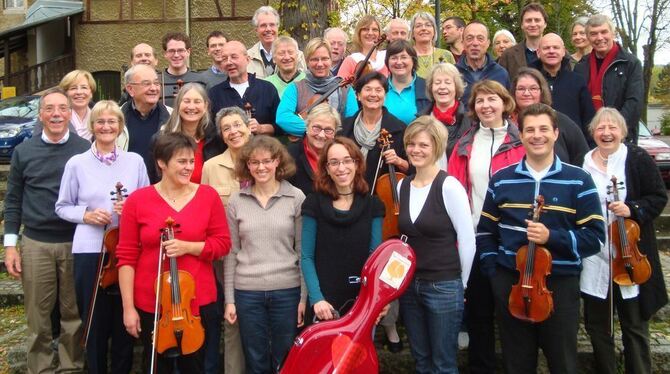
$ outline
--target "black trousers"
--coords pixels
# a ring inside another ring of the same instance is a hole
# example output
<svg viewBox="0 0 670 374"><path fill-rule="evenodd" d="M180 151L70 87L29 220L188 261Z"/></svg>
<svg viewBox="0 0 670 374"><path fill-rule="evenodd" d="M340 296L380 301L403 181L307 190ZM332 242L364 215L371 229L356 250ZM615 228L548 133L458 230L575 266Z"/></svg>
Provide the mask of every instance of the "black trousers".
<svg viewBox="0 0 670 374"><path fill-rule="evenodd" d="M467 328L469 337L468 354L468 366L471 373L476 374L495 373L496 369L494 315L495 305L490 279L480 272L479 259L475 257L465 296L466 301L465 306L465 321Z"/></svg>
<svg viewBox="0 0 670 374"><path fill-rule="evenodd" d="M92 323L88 335L88 339L86 347L86 358L89 373L107 374L107 361L108 346L111 338L111 374L127 374L132 370L134 338L126 332L123 322L123 311L121 297L118 291L118 286L114 285L105 290L100 288L97 294ZM74 274L76 298L80 316L84 324L86 324L96 281L99 253L84 253L82 254L74 254Z"/></svg>
<svg viewBox="0 0 670 374"><path fill-rule="evenodd" d="M517 319L510 314L508 308L508 300L512 285L518 282L518 274L514 271L498 266L492 281L492 287L495 300L497 321L499 328L503 354L504 368L506 373L515 374L536 373L538 352L540 347L547 359L549 369L552 374L573 374L577 372L577 337L579 317L580 296L578 275L562 276L550 275L547 280L547 288L553 292L554 311L548 319L542 322L534 324Z"/></svg>
<svg viewBox="0 0 670 374"><path fill-rule="evenodd" d="M183 355L176 358L170 358L166 357L162 354L156 355L157 373L172 373L176 367L180 373L184 374L197 373L204 373L204 366L205 344L197 351L188 355ZM138 310L140 318L141 329L140 338L144 346L145 362L145 366L142 372L150 374L149 369L151 361L152 347L152 335L154 314ZM200 307L200 316L202 325L205 332L205 342L208 341L208 336L216 322L216 302Z"/></svg>
<svg viewBox="0 0 670 374"><path fill-rule="evenodd" d="M623 299L618 285L614 284L614 303L621 327L625 362L625 372L640 374L651 373L651 358L649 336L649 323L641 317L638 298ZM605 374L617 374L617 357L615 351L614 337L609 334L610 315L609 299L601 299L583 293L585 327L590 337L594 352L595 372Z"/></svg>

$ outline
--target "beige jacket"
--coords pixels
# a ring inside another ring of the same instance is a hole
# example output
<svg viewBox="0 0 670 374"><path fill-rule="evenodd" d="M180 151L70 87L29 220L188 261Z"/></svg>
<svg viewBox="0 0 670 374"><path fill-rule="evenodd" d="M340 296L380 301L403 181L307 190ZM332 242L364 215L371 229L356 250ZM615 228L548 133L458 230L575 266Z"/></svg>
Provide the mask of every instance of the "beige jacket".
<svg viewBox="0 0 670 374"><path fill-rule="evenodd" d="M206 161L203 166L201 184L211 185L218 193L224 206L226 206L231 195L240 190L240 185L235 176L234 165L231 155L230 150L226 150L225 152Z"/></svg>
<svg viewBox="0 0 670 374"><path fill-rule="evenodd" d="M266 75L261 54L261 45L260 41L247 50L250 61L247 67L247 72L255 74L256 78L265 78ZM302 71L306 71L305 59L302 51L298 50L298 54L297 58L298 62L298 69ZM275 67L275 74L277 69Z"/></svg>

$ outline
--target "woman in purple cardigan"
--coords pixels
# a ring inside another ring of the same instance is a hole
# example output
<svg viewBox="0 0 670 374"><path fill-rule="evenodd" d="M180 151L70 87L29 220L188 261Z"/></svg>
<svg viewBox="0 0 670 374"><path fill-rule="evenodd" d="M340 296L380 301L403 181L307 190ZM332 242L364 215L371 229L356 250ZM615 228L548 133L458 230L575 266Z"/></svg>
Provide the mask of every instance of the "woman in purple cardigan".
<svg viewBox="0 0 670 374"><path fill-rule="evenodd" d="M72 247L74 258L74 273L77 304L82 321L87 321L96 282L98 263L102 248L103 237L106 230L117 226L123 205L123 201L112 201L110 192L115 192L115 186L119 181L123 186L125 195L149 184L146 168L142 158L137 154L124 151L116 146L116 140L124 126L124 116L115 101L102 100L93 107L88 126L95 139L89 151L72 157L66 164L55 209L58 217L77 224ZM97 294L92 322L85 347L89 373L107 373L107 363L108 341L112 340L111 368L113 373L129 373L132 367L133 339L125 330L123 322L123 311L117 283L104 289L100 288Z"/></svg>

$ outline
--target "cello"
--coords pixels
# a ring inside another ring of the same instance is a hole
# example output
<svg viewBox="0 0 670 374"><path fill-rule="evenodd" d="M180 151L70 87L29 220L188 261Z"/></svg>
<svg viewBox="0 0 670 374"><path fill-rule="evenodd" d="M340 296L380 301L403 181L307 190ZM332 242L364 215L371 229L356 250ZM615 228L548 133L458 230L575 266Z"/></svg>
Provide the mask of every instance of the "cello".
<svg viewBox="0 0 670 374"><path fill-rule="evenodd" d="M382 227L382 239L385 240L399 236L398 224L399 208L398 182L407 176L405 174L395 171L395 165L388 164L389 173L383 174L377 178L377 173L379 172L384 152L390 148L393 141L391 139L392 135L385 129L381 128L379 140L381 151L374 182L371 191L371 195L376 193L385 206L387 214L384 217Z"/></svg>
<svg viewBox="0 0 670 374"><path fill-rule="evenodd" d="M361 286L358 297L353 306L346 315L336 320L323 321L308 327L297 337L280 371L281 374L352 373L368 374L379 372L377 353L372 340L372 330L376 320L384 306L401 296L412 280L416 264L416 257L411 247L401 239L391 239L380 244L369 257L362 270L360 278Z"/></svg>
<svg viewBox="0 0 670 374"><path fill-rule="evenodd" d="M165 256L163 242L174 239L175 221L169 216L166 221L166 227L162 230L158 266L158 278L156 284L156 304L152 342L151 374L154 372L156 354L161 353L171 358L194 353L203 345L205 336L200 317L193 315L190 306L191 302L195 297L195 282L192 275L186 271L178 269L176 257L170 257L168 271L162 272L162 263ZM160 310L157 304L160 300ZM160 313L160 320L157 319Z"/></svg>
<svg viewBox="0 0 670 374"><path fill-rule="evenodd" d="M643 284L651 277L651 267L646 255L642 254L637 245L640 234L640 229L638 224L634 220L616 216L615 221L609 226L610 238L611 242L615 249L616 254L612 260L612 280L616 283L622 286L627 286ZM610 187L614 202L620 201L618 190L623 187L623 182L617 182L616 176L611 177L612 186L608 186Z"/></svg>
<svg viewBox="0 0 670 374"><path fill-rule="evenodd" d="M86 348L93 319L97 297L100 288L106 289L111 286L118 283L118 267L117 269L118 259L115 253L119 238L119 228L115 227L107 230L105 225L105 229L99 257L95 281L92 298L90 303L86 322L84 326L81 343L82 347ZM113 196L111 200L121 202L126 196L127 191L119 181L115 186L115 191L109 192Z"/></svg>
<svg viewBox="0 0 670 374"><path fill-rule="evenodd" d="M546 288L546 277L551 273L552 257L547 249L531 241L526 245L522 246L517 252L516 259L516 265L520 275L518 283L513 286L509 297L509 311L511 315L521 320L533 323L538 323L547 319L553 311L553 303L552 292ZM535 202L532 217L532 222L539 222L540 215L544 205L544 199L542 195L537 195Z"/></svg>

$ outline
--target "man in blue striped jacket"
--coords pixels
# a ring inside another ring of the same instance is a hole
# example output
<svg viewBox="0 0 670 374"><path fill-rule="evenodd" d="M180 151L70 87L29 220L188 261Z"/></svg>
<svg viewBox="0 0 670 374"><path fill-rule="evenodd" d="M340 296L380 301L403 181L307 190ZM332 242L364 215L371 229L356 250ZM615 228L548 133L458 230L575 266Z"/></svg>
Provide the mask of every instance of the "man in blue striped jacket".
<svg viewBox="0 0 670 374"><path fill-rule="evenodd" d="M553 146L558 136L557 121L554 110L544 104L532 104L519 115L519 128L526 155L521 162L501 170L491 178L477 231L477 252L481 260L482 271L491 278L502 346L505 371L509 373L536 373L537 349L542 348L552 373L576 373L577 337L579 314L579 277L583 258L597 253L605 239L605 221L602 215L599 199L593 180L583 169L566 164L553 154ZM518 249L530 241L546 248L552 255L552 272L547 278L547 288L553 292L553 312L548 319L538 323L529 323L511 315L508 308L511 287L518 282L519 276L516 270L516 256ZM533 203L538 195L543 195L545 204L538 222L530 221Z"/></svg>

